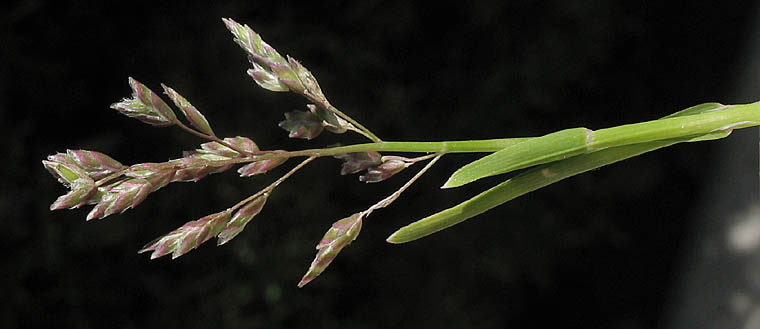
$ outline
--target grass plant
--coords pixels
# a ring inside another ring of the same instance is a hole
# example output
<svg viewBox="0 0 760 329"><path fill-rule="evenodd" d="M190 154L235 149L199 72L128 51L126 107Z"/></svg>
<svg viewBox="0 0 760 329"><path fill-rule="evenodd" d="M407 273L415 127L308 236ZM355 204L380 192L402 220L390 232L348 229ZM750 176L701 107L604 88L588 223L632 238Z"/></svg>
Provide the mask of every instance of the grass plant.
<svg viewBox="0 0 760 329"><path fill-rule="evenodd" d="M320 275L343 249L358 237L364 221L373 211L390 205L444 155L451 153L473 153L486 155L454 171L441 188L455 188L488 176L503 175L519 169L527 169L495 186L463 202L402 227L388 237L389 243L406 243L450 227L527 193L575 175L648 152L679 143L714 140L726 137L735 129L760 125L760 103L729 105L714 103L700 104L656 120L623 125L604 129L571 128L541 136L482 140L414 142L384 140L330 103L312 73L291 56L282 56L252 29L231 19L222 20L248 58L252 67L246 72L260 87L272 91L297 93L307 100L305 111L288 112L279 124L292 138L313 139L325 131L338 134L350 132L359 134L368 139L367 143L287 151L262 149L249 137L219 137L205 116L183 96L169 86L161 85L164 93L181 115L184 122L161 96L133 78L128 78L132 96L111 105L112 109L153 126L164 127L174 126L206 140L198 149L184 152L183 157L165 162L124 165L105 154L87 150L72 150L51 155L41 163L70 191L53 202L50 210L71 209L93 204L86 220L103 218L136 207L150 194L171 183L199 181L209 175L236 167L241 177L260 175L293 159L301 159L291 169L262 190L219 212L193 220L147 244L139 253L150 252L151 259L171 254L172 258L179 257L215 237L219 246L231 241L260 213L274 190L302 168L323 157L333 157L342 160L341 175L358 174L361 181L371 183L384 181L419 162L427 162L415 175L392 194L364 210L334 222L317 245L317 255L298 285L302 287ZM401 152L420 154L410 158L392 154Z"/></svg>

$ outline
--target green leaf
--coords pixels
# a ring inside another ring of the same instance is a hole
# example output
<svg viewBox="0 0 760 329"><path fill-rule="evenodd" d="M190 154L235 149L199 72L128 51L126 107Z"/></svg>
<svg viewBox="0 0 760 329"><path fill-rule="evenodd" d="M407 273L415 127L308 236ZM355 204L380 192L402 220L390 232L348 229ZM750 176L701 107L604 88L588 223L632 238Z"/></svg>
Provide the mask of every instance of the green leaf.
<svg viewBox="0 0 760 329"><path fill-rule="evenodd" d="M466 165L454 172L442 188L457 187L479 179L541 164L564 159L586 153L598 151L605 148L661 140L689 138L710 133L717 130L730 129L736 125L741 125L747 122L736 122L729 116L715 116L706 113L731 108L717 103L704 103L657 120L625 125L594 131L584 128L567 129L532 139L501 150ZM701 118L685 119L679 117L702 114ZM747 110L735 107L736 113Z"/></svg>
<svg viewBox="0 0 760 329"><path fill-rule="evenodd" d="M394 232L386 241L392 243L403 243L415 240L452 226L518 197L566 178L619 161L681 142L692 142L719 139L727 136L733 131L729 128L698 136L627 145L607 149L545 164L528 170L512 178L457 205L407 225ZM667 117L694 115L714 111L723 106L714 102L693 107Z"/></svg>
<svg viewBox="0 0 760 329"><path fill-rule="evenodd" d="M571 157L586 152L586 147L591 131L585 128L571 128L531 139L483 157L462 167L453 173L442 188L451 188L467 184L478 179L532 166Z"/></svg>
<svg viewBox="0 0 760 329"><path fill-rule="evenodd" d="M442 211L403 227L391 235L386 241L393 243L403 243L418 239L449 227L475 216L513 199L566 178L609 164L676 143L678 141L660 141L648 143L628 145L577 156L572 158L547 164L531 169L512 178L456 206Z"/></svg>
<svg viewBox="0 0 760 329"><path fill-rule="evenodd" d="M692 115L707 113L722 110L729 107L720 103L712 102L707 102L709 103L704 103L696 105L674 113L664 117L661 119L677 117L682 117Z"/></svg>

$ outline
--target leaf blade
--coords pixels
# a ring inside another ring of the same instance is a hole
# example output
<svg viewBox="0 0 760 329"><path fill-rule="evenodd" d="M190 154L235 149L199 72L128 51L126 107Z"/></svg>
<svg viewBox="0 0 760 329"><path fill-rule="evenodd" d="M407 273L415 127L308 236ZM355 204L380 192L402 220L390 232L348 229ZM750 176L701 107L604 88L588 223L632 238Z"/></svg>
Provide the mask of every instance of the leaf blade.
<svg viewBox="0 0 760 329"><path fill-rule="evenodd" d="M724 138L731 134L732 128L728 128L699 136L665 140L614 147L545 164L528 170L459 204L409 224L397 230L387 238L387 242L396 244L409 242L437 232L462 222L513 199L566 178L597 168L678 143L705 141ZM665 118L700 114L722 109L724 105L716 103L704 103L675 113Z"/></svg>
<svg viewBox="0 0 760 329"><path fill-rule="evenodd" d="M706 123L703 127L698 123L694 125L694 129L684 130L683 120L675 118L723 110L732 107L717 103L703 103L672 114L657 120L620 126L594 131L584 128L575 128L567 129L541 136L506 148L478 159L462 167L453 173L442 188L458 187L482 178L502 174L515 170L564 159L582 154L598 151L604 148L662 140L686 138L686 139L711 133L713 128L720 130L730 129L730 126L723 126L724 120L716 119L713 124ZM681 125L679 130L678 125L674 120L681 120Z"/></svg>
<svg viewBox="0 0 760 329"><path fill-rule="evenodd" d="M442 188L449 188L461 186L482 178L502 174L511 171L574 156L586 152L586 147L591 131L585 128L571 128L548 134L525 141L485 156L460 168L451 175Z"/></svg>

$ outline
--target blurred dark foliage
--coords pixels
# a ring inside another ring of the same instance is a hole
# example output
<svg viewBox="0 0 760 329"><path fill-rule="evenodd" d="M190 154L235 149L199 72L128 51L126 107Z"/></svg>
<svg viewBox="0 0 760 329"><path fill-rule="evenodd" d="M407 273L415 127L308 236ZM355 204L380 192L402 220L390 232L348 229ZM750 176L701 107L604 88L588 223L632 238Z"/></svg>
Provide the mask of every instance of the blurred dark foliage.
<svg viewBox="0 0 760 329"><path fill-rule="evenodd" d="M103 220L84 222L87 210L49 212L48 205L66 191L43 168L39 160L65 148L99 150L127 164L172 159L204 142L175 128L159 129L119 115L107 106L129 94L128 75L159 91L161 81L179 91L205 114L218 134L248 136L264 148L294 149L363 141L358 136L322 136L313 141L291 140L276 125L284 112L304 109L302 98L258 89L245 73L248 63L219 19L227 16L252 26L283 54L291 54L313 71L331 102L388 140L454 140L538 135L569 127L597 128L652 119L704 101L745 102L727 97L750 18L751 1L490 1L432 5L405 1L228 2L221 4L171 2L28 1L5 4L0 12L0 120L3 148L0 245L5 252L1 267L0 327L113 328L289 328L306 327L345 328L412 327L651 328L659 325L678 252L702 192L702 175L709 175L711 155L721 142L677 146L573 178L526 196L439 234L405 245L388 245L384 240L395 228L466 199L504 178L499 177L449 191L438 189L449 173L475 156L447 156L392 207L372 214L357 241L346 249L322 276L301 290L295 287L315 254L314 246L333 221L363 209L395 190L414 169L381 184L364 185L354 176L339 176L340 161L323 158L278 188L263 211L234 241L219 248L210 243L174 261L135 254L143 244L189 221L230 206L274 179L286 166L269 175L239 180L233 172L212 176L194 184L174 184L150 196L139 208Z"/></svg>

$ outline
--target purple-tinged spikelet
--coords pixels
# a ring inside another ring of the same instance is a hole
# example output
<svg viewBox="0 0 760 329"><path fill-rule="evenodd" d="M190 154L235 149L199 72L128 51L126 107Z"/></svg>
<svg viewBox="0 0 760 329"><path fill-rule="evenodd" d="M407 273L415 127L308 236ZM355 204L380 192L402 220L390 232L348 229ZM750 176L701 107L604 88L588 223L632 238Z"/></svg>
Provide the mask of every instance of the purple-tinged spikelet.
<svg viewBox="0 0 760 329"><path fill-rule="evenodd" d="M240 177L248 177L265 173L274 168L287 161L289 159L286 157L276 157L274 158L257 161L250 163L238 169L237 171L240 175Z"/></svg>
<svg viewBox="0 0 760 329"><path fill-rule="evenodd" d="M99 152L84 150L67 150L67 154L73 162L83 169L93 180L98 180L109 175L121 171L127 167L123 165L109 156Z"/></svg>
<svg viewBox="0 0 760 329"><path fill-rule="evenodd" d="M171 253L173 258L176 258L199 246L218 234L223 229L230 218L231 210L226 210L221 212L212 214L196 220L188 222L171 232L151 242L137 252L142 253L149 251L153 251L151 255L151 260L165 255Z"/></svg>
<svg viewBox="0 0 760 329"><path fill-rule="evenodd" d="M335 155L334 157L343 161L341 171L341 175L353 174L382 164L381 155L380 153L372 151L373 152L357 152Z"/></svg>
<svg viewBox="0 0 760 329"><path fill-rule="evenodd" d="M218 160L224 158L233 158L241 156L238 152L219 143L215 142L209 142L201 144L201 149L198 149L193 152L193 157L197 157L204 158L208 160ZM230 137L224 138L225 142L243 151L251 153L259 151L259 149L255 142L250 139L245 137L238 136L236 137ZM212 157L203 157L210 155Z"/></svg>
<svg viewBox="0 0 760 329"><path fill-rule="evenodd" d="M95 181L112 174L117 173L127 168L115 160L102 153L84 150L68 150L67 153L59 153L49 156L47 160L42 161L45 168L62 183L70 189L70 192L58 198L50 207L51 210L56 210L70 208L77 208L85 204L89 204L99 202L99 195Z"/></svg>
<svg viewBox="0 0 760 329"><path fill-rule="evenodd" d="M346 132L349 129L355 128L352 125L336 115L335 113L324 108L313 104L306 104L309 111L315 114L322 119L322 124L324 128L333 133L337 133L338 134Z"/></svg>
<svg viewBox="0 0 760 329"><path fill-rule="evenodd" d="M370 183L379 182L389 178L394 175L406 168L412 164L400 160L394 159L390 159L392 160L387 160L378 166L374 167L368 169L367 173L363 175L358 179L363 182Z"/></svg>
<svg viewBox="0 0 760 329"><path fill-rule="evenodd" d="M70 209L77 208L89 202L92 195L96 192L97 188L92 180L87 178L81 178L74 181L70 184L70 192L57 198L50 207L50 210Z"/></svg>
<svg viewBox="0 0 760 329"><path fill-rule="evenodd" d="M104 193L96 205L87 216L87 220L103 218L116 213L120 213L135 207L145 199L149 193L154 191L152 184L148 180L139 178L129 178L131 179L122 180L102 188Z"/></svg>
<svg viewBox="0 0 760 329"><path fill-rule="evenodd" d="M240 24L231 19L223 18L223 22L234 36L234 41L246 52L253 67L248 73L258 85L265 89L272 91L289 91L293 87L295 91L305 89L298 79L298 75L288 66L288 61L284 58L273 48L261 39L260 35L252 30L249 26Z"/></svg>
<svg viewBox="0 0 760 329"><path fill-rule="evenodd" d="M61 172L56 168L63 168L76 174L77 177L86 176L96 180L120 171L127 167L105 154L93 151L83 150L67 150L67 153L59 153L48 156L47 161L43 161L43 165L64 184L70 183L64 179Z"/></svg>
<svg viewBox="0 0 760 329"><path fill-rule="evenodd" d="M360 232L365 213L360 212L335 222L319 242L316 248L318 251L308 270L299 283L297 287L302 287L317 277L324 271L340 252L343 248L350 244L357 237Z"/></svg>
<svg viewBox="0 0 760 329"><path fill-rule="evenodd" d="M323 121L319 116L309 111L292 111L284 114L286 119L278 124L280 128L289 131L289 137L306 139L310 140L318 136L324 130Z"/></svg>
<svg viewBox="0 0 760 329"><path fill-rule="evenodd" d="M218 234L218 238L217 245L222 245L228 242L240 233L251 220L261 211L267 200L269 194L265 193L264 194L247 203L235 213L227 223L225 228Z"/></svg>
<svg viewBox="0 0 760 329"><path fill-rule="evenodd" d="M128 171L125 172L125 176L144 179L149 181L154 191L155 191L167 185L171 182L175 181L176 169L172 166L171 161L168 163L141 163L130 166Z"/></svg>
<svg viewBox="0 0 760 329"><path fill-rule="evenodd" d="M322 104L328 103L316 79L311 72L297 61L289 56L284 58L272 47L262 40L261 36L246 25L242 25L231 19L223 18L224 23L234 36L234 41L247 53L249 60L253 67L246 72L250 75L259 86L270 91L292 91Z"/></svg>
<svg viewBox="0 0 760 329"><path fill-rule="evenodd" d="M163 84L161 84L166 94L180 110L190 124L202 132L211 136L215 136L215 135L209 123L203 114L185 98L173 89Z"/></svg>
<svg viewBox="0 0 760 329"><path fill-rule="evenodd" d="M130 77L129 82L132 92L132 98L126 98L119 102L111 105L111 108L116 110L125 115L139 120L151 125L158 126L167 126L174 125L177 119L174 113L168 105L157 95L143 84Z"/></svg>

